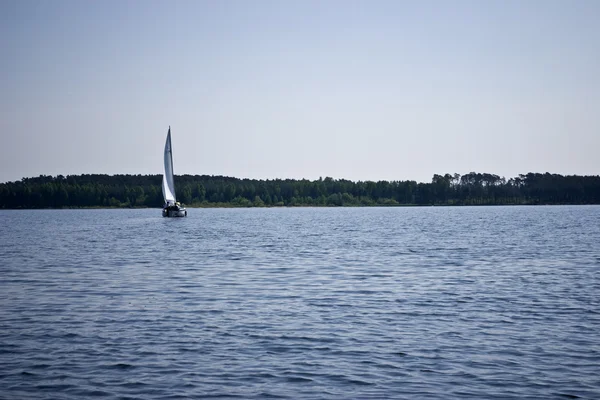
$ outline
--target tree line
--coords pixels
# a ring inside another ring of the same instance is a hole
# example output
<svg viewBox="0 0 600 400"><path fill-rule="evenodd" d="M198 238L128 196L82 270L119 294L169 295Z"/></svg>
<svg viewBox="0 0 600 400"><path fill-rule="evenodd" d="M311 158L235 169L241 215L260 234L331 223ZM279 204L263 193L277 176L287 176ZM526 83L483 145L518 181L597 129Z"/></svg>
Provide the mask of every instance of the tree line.
<svg viewBox="0 0 600 400"><path fill-rule="evenodd" d="M414 181L353 181L328 177L315 180L275 179L271 180L241 179L232 177L199 175L180 175L175 177L177 199L189 206L209 207L320 206L470 205L547 204L600 204L600 176L586 176L532 173L524 174L508 179L494 174L470 172L464 175L454 174L434 175L430 183L418 183ZM63 176L41 176L0 184L0 208L8 209L29 208L129 207L161 207L163 203L161 187L163 175L115 175L86 174Z"/></svg>

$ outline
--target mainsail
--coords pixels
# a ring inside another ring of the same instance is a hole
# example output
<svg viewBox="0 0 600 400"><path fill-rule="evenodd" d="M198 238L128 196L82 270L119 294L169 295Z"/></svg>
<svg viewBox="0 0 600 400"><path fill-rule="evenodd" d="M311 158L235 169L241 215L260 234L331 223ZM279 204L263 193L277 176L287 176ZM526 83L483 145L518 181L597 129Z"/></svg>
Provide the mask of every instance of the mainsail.
<svg viewBox="0 0 600 400"><path fill-rule="evenodd" d="M176 201L175 196L174 175L173 170L173 163L172 154L171 137L170 128L169 126L164 152L164 172L162 186L162 190L165 204L175 204Z"/></svg>

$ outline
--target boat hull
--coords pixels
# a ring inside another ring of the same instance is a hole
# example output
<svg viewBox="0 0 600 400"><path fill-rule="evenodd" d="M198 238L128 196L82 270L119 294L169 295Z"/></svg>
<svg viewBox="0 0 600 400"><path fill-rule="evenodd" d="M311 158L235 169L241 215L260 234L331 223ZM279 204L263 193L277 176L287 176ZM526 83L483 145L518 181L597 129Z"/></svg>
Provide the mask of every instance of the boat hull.
<svg viewBox="0 0 600 400"><path fill-rule="evenodd" d="M162 216L165 217L186 217L187 215L187 210L185 209L173 210L163 209L162 212Z"/></svg>

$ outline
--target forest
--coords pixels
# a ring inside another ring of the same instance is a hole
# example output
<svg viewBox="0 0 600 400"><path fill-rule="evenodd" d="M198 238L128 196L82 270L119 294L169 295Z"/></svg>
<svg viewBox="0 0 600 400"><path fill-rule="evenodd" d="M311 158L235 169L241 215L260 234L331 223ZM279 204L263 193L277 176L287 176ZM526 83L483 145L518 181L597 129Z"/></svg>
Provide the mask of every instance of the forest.
<svg viewBox="0 0 600 400"><path fill-rule="evenodd" d="M276 179L269 180L241 179L232 177L199 175L180 175L175 177L177 199L187 206L196 207L261 207L284 206L397 206L420 205L503 205L536 204L600 204L600 176L586 176L532 173L523 174L507 180L495 174L470 172L464 175L454 174L434 175L430 183L418 183L414 181L353 181L328 177L316 180ZM6 209L37 208L146 207L161 207L163 203L161 188L162 175L117 175L86 174L63 176L40 176L0 184L0 208Z"/></svg>

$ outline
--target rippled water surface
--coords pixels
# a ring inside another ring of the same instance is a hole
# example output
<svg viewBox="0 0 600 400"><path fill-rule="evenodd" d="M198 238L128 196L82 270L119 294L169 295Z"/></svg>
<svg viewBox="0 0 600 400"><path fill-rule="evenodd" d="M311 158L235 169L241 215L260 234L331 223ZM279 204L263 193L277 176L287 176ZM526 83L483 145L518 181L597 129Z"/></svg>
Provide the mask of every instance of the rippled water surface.
<svg viewBox="0 0 600 400"><path fill-rule="evenodd" d="M558 207L191 209L187 219L164 219L158 210L90 210L0 211L0 399L37 398L67 399L98 398L164 399L210 397L267 398L457 398L492 399L600 398L600 206Z"/></svg>

